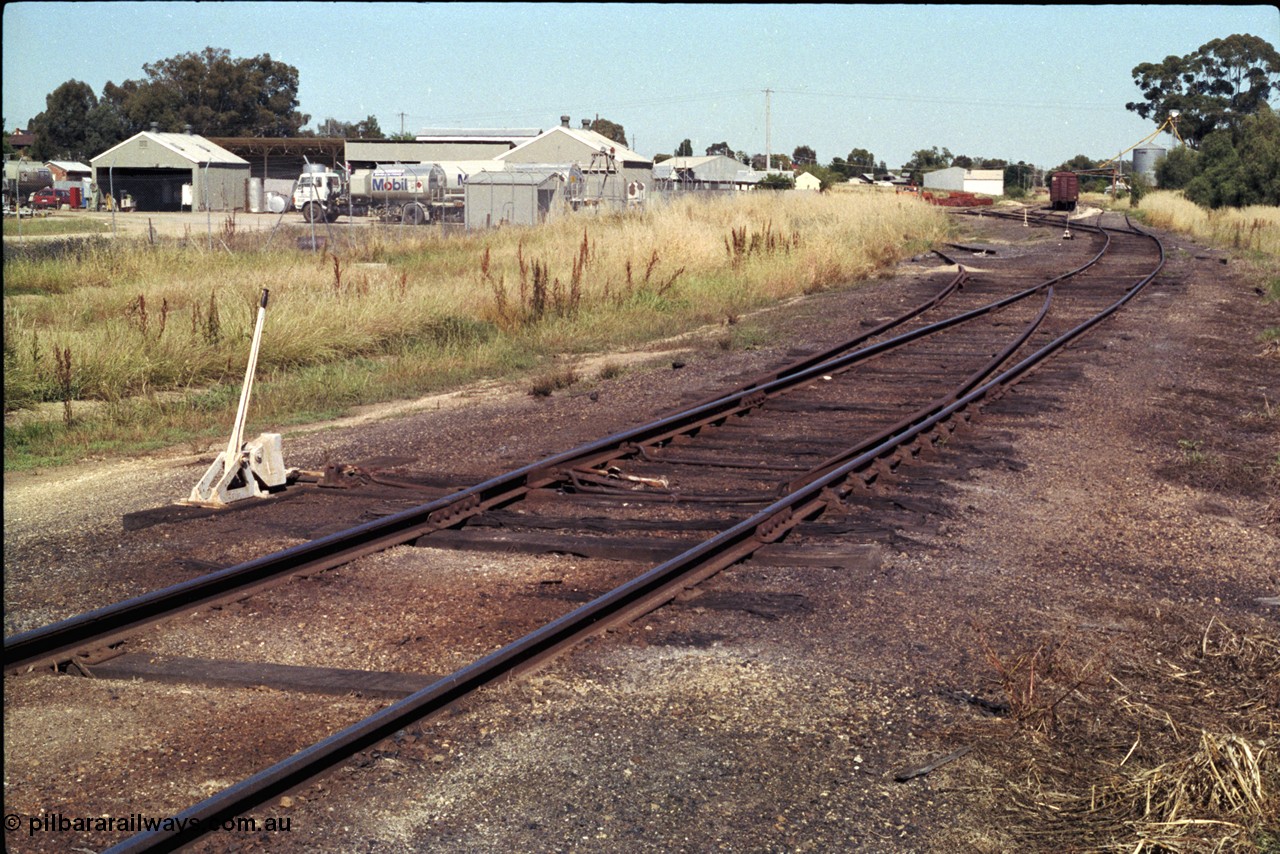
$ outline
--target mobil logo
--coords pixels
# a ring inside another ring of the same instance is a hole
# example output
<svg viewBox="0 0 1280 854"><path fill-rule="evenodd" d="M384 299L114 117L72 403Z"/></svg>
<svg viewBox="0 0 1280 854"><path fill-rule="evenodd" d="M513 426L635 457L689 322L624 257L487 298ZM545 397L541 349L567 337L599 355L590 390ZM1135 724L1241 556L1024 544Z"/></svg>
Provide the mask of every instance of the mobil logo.
<svg viewBox="0 0 1280 854"><path fill-rule="evenodd" d="M374 192L408 192L421 190L421 181L411 177L405 177L375 176L372 183Z"/></svg>

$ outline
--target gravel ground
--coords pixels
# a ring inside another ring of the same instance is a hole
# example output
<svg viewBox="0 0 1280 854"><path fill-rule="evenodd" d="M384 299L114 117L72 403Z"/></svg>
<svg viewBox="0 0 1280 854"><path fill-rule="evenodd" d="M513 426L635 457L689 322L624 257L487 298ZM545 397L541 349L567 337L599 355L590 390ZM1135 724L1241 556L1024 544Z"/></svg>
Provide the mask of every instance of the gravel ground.
<svg viewBox="0 0 1280 854"><path fill-rule="evenodd" d="M894 491L868 500L885 521L914 501L936 509L875 539L876 559L846 569L745 564L718 575L692 595L445 716L399 735L254 818L289 822L289 831L217 834L198 850L377 851L995 851L1127 850L1177 830L1183 850L1265 850L1276 807L1280 695L1275 596L1280 595L1280 516L1275 495L1280 355L1255 339L1280 313L1254 291L1261 283L1250 266L1169 235L1170 265L1147 293L1049 370L1077 377L1070 389L1034 375L931 461L900 471ZM93 816L174 811L386 701L33 675L5 678L5 813ZM439 471L481 473L523 462L650 416L674 398L691 399L782 362L789 351L841 337L851 318L888 316L930 263L923 258L853 292L818 295L751 319L770 330L767 345L749 351L721 349L722 331L640 356L624 374L543 398L497 384L286 437L286 463L316 469L327 461L403 457ZM509 612L513 632L556 596L596 588L619 567L552 557L504 561L462 552L402 548L254 600L150 641L152 652L435 672L485 652L478 597L530 604L527 616ZM122 533L120 515L185 495L210 459L204 452L5 477L6 632L20 630L183 577L174 553L225 563L297 541L275 528L169 525ZM1191 806L1179 815L1228 823L1155 828L1124 800L1130 776L1193 761L1209 739L1231 735L1251 745L1267 789L1259 814ZM988 221L966 221L967 240L1011 247L1010 255L1049 258L1062 242ZM6 832L8 851L57 851L110 844L123 834L29 832ZM964 750L965 754L904 783L894 775ZM718 606L735 595L752 607Z"/></svg>

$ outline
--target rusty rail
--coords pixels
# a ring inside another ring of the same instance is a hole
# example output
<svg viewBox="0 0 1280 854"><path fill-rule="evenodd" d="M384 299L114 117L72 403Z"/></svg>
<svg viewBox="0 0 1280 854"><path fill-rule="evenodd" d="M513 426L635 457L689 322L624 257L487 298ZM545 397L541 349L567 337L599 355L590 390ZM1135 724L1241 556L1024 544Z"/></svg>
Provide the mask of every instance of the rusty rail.
<svg viewBox="0 0 1280 854"><path fill-rule="evenodd" d="M1160 258L1155 268L1129 288L1121 298L1096 315L1065 332L1026 357L945 404L937 406L929 416L821 474L741 522L609 592L400 701L193 806L176 816L171 829L144 832L108 850L108 854L171 851L190 843L222 822L243 814L288 791L410 725L443 710L469 694L530 667L549 656L613 624L633 618L671 599L678 591L746 557L767 543L775 541L801 521L815 516L850 493L852 476L908 443L927 436L958 413L1017 381L1023 374L1127 304L1164 266L1164 250L1157 238L1132 229L1155 243Z"/></svg>

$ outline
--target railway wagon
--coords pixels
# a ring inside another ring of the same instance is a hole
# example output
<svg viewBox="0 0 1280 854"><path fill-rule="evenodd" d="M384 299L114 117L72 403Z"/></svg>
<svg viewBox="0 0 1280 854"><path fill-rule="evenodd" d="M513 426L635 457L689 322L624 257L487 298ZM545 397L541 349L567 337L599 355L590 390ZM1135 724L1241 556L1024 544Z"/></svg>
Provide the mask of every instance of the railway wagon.
<svg viewBox="0 0 1280 854"><path fill-rule="evenodd" d="M1050 179L1050 201L1051 209L1056 210L1075 211L1079 196L1079 178L1075 173L1064 171L1053 173Z"/></svg>

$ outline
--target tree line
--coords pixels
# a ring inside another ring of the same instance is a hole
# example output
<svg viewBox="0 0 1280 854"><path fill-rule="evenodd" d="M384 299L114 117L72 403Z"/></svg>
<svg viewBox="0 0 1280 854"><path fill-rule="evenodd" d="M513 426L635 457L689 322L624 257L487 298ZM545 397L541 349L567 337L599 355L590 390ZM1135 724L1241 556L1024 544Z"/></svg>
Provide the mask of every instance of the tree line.
<svg viewBox="0 0 1280 854"><path fill-rule="evenodd" d="M198 53L187 53L143 65L144 77L106 84L100 94L83 81L69 80L46 96L46 109L30 120L28 130L34 136L30 154L36 160L59 158L87 160L143 130L157 129L162 132L190 132L211 137L334 137L375 139L400 137L384 134L375 116L352 122L327 117L312 130L305 127L312 117L298 109L299 72L295 67L266 55L234 59L226 49L209 47Z"/></svg>

